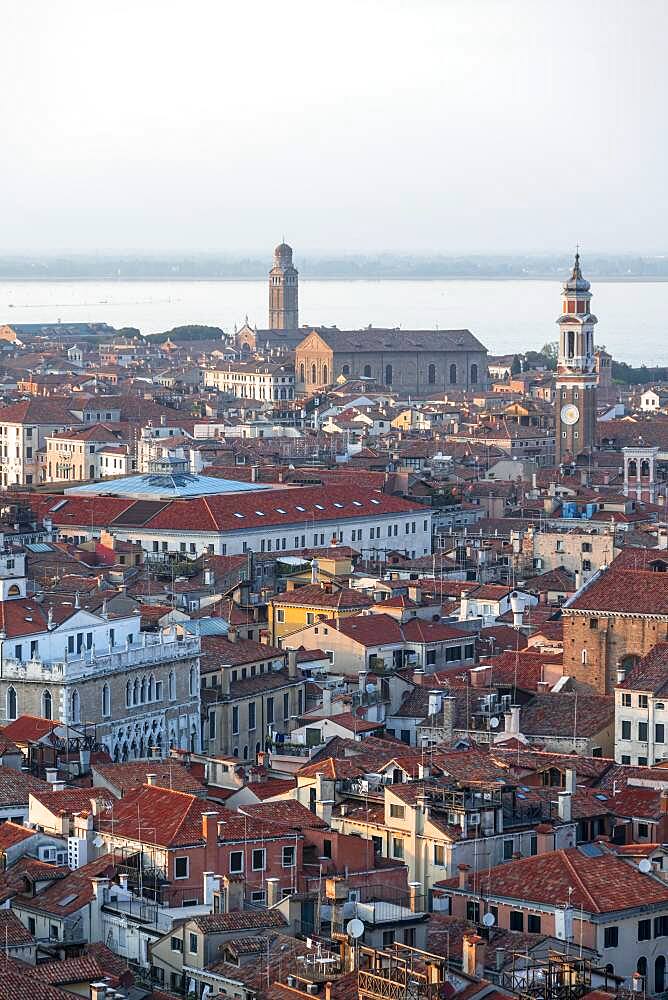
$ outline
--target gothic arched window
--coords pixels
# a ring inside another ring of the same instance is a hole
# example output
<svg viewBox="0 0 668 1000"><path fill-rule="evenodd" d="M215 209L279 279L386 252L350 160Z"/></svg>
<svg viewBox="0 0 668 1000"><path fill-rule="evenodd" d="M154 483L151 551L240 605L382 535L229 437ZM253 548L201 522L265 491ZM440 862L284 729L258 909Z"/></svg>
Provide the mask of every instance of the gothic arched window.
<svg viewBox="0 0 668 1000"><path fill-rule="evenodd" d="M102 713L103 717L107 717L111 714L110 693L109 685L105 683L102 689Z"/></svg>
<svg viewBox="0 0 668 1000"><path fill-rule="evenodd" d="M477 384L478 380L478 368L477 364L472 364L470 371L470 380L471 384Z"/></svg>
<svg viewBox="0 0 668 1000"><path fill-rule="evenodd" d="M311 370L311 382L312 384L316 384L316 365L312 363Z"/></svg>
<svg viewBox="0 0 668 1000"><path fill-rule="evenodd" d="M42 717L49 720L53 718L52 711L52 697L49 691L45 690L42 696Z"/></svg>
<svg viewBox="0 0 668 1000"><path fill-rule="evenodd" d="M7 720L15 720L17 717L17 696L16 691L13 686L10 686L7 692L6 706Z"/></svg>
<svg viewBox="0 0 668 1000"><path fill-rule="evenodd" d="M300 366L300 382L303 383L305 382L305 367L303 363L301 363Z"/></svg>
<svg viewBox="0 0 668 1000"><path fill-rule="evenodd" d="M450 365L449 372L449 380L450 384L457 384L457 367L454 363Z"/></svg>
<svg viewBox="0 0 668 1000"><path fill-rule="evenodd" d="M367 378L371 378L372 376L372 372L371 365L365 365L364 368L364 377Z"/></svg>
<svg viewBox="0 0 668 1000"><path fill-rule="evenodd" d="M327 385L328 383L328 366L324 364L323 369L323 374L322 379L324 384Z"/></svg>
<svg viewBox="0 0 668 1000"><path fill-rule="evenodd" d="M385 368L385 384L389 386L393 384L393 366L389 364Z"/></svg>
<svg viewBox="0 0 668 1000"><path fill-rule="evenodd" d="M78 692L75 688L71 695L70 704L70 713L71 721L75 723L80 722L80 697Z"/></svg>
<svg viewBox="0 0 668 1000"><path fill-rule="evenodd" d="M436 365L431 363L428 367L428 382L431 386L436 383Z"/></svg>

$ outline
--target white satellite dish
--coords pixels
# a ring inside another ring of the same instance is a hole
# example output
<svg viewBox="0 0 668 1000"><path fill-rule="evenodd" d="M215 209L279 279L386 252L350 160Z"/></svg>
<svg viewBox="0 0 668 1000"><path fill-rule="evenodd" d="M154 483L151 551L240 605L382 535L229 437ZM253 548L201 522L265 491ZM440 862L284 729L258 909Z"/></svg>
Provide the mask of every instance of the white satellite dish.
<svg viewBox="0 0 668 1000"><path fill-rule="evenodd" d="M490 911L484 914L482 921L484 926L490 928L495 924L495 917Z"/></svg>
<svg viewBox="0 0 668 1000"><path fill-rule="evenodd" d="M99 836L97 836L93 841L94 847L98 848L102 847L105 843L103 838Z"/></svg>
<svg viewBox="0 0 668 1000"><path fill-rule="evenodd" d="M641 872L646 874L652 871L652 865L649 859L643 858L639 863L638 867Z"/></svg>
<svg viewBox="0 0 668 1000"><path fill-rule="evenodd" d="M366 691L368 694L372 694L376 689L376 685L373 683L367 683L366 686Z"/></svg>
<svg viewBox="0 0 668 1000"><path fill-rule="evenodd" d="M490 718L489 723L489 727L492 729L496 729L499 725L499 721L498 717L494 716Z"/></svg>
<svg viewBox="0 0 668 1000"><path fill-rule="evenodd" d="M352 918L346 925L346 931L349 936L354 939L361 937L365 929L364 923L359 918Z"/></svg>

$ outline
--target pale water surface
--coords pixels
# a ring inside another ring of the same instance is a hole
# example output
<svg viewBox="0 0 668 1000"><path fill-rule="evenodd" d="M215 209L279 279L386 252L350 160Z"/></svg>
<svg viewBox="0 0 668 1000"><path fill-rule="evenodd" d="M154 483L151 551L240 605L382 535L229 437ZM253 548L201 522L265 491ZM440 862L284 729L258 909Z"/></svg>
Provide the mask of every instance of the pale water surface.
<svg viewBox="0 0 668 1000"><path fill-rule="evenodd" d="M300 280L300 316L303 323L353 328L369 325L411 328L469 328L495 354L540 347L547 341L557 339L555 321L560 309L560 284L551 281L485 280ZM135 326L145 333L160 332L182 324L211 324L231 332L245 317L262 328L267 325L267 285L265 281L27 281L0 281L0 323L101 321L116 327ZM596 339L619 359L634 364L668 364L668 282L610 282L594 283L594 310L599 318Z"/></svg>

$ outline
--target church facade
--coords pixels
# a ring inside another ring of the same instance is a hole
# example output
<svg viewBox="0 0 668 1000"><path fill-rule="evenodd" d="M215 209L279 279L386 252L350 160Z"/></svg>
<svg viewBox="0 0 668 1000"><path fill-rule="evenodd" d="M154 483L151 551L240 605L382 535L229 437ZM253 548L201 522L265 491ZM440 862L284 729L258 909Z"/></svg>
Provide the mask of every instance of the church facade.
<svg viewBox="0 0 668 1000"><path fill-rule="evenodd" d="M334 328L318 328L305 333L296 349L295 366L296 389L298 394L310 395L340 381L351 379L370 379L379 387L418 397L427 397L455 391L484 390L487 385L487 350L469 330L413 330L369 328L345 331Z"/></svg>

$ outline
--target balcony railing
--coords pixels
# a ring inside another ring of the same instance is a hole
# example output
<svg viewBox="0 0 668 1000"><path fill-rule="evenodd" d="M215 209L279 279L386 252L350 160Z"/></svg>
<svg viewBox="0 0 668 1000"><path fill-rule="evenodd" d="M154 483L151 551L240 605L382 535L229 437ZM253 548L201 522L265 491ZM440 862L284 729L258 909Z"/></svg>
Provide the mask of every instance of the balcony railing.
<svg viewBox="0 0 668 1000"><path fill-rule="evenodd" d="M66 680L74 680L111 673L129 667L148 666L198 656L201 650L200 637L194 636L182 640L172 639L165 641L157 640L142 632L143 642L114 647L103 653L93 649L82 651L79 655L66 656L61 660L45 661L38 657L25 661L7 657L2 657L2 673L5 679L54 683Z"/></svg>

